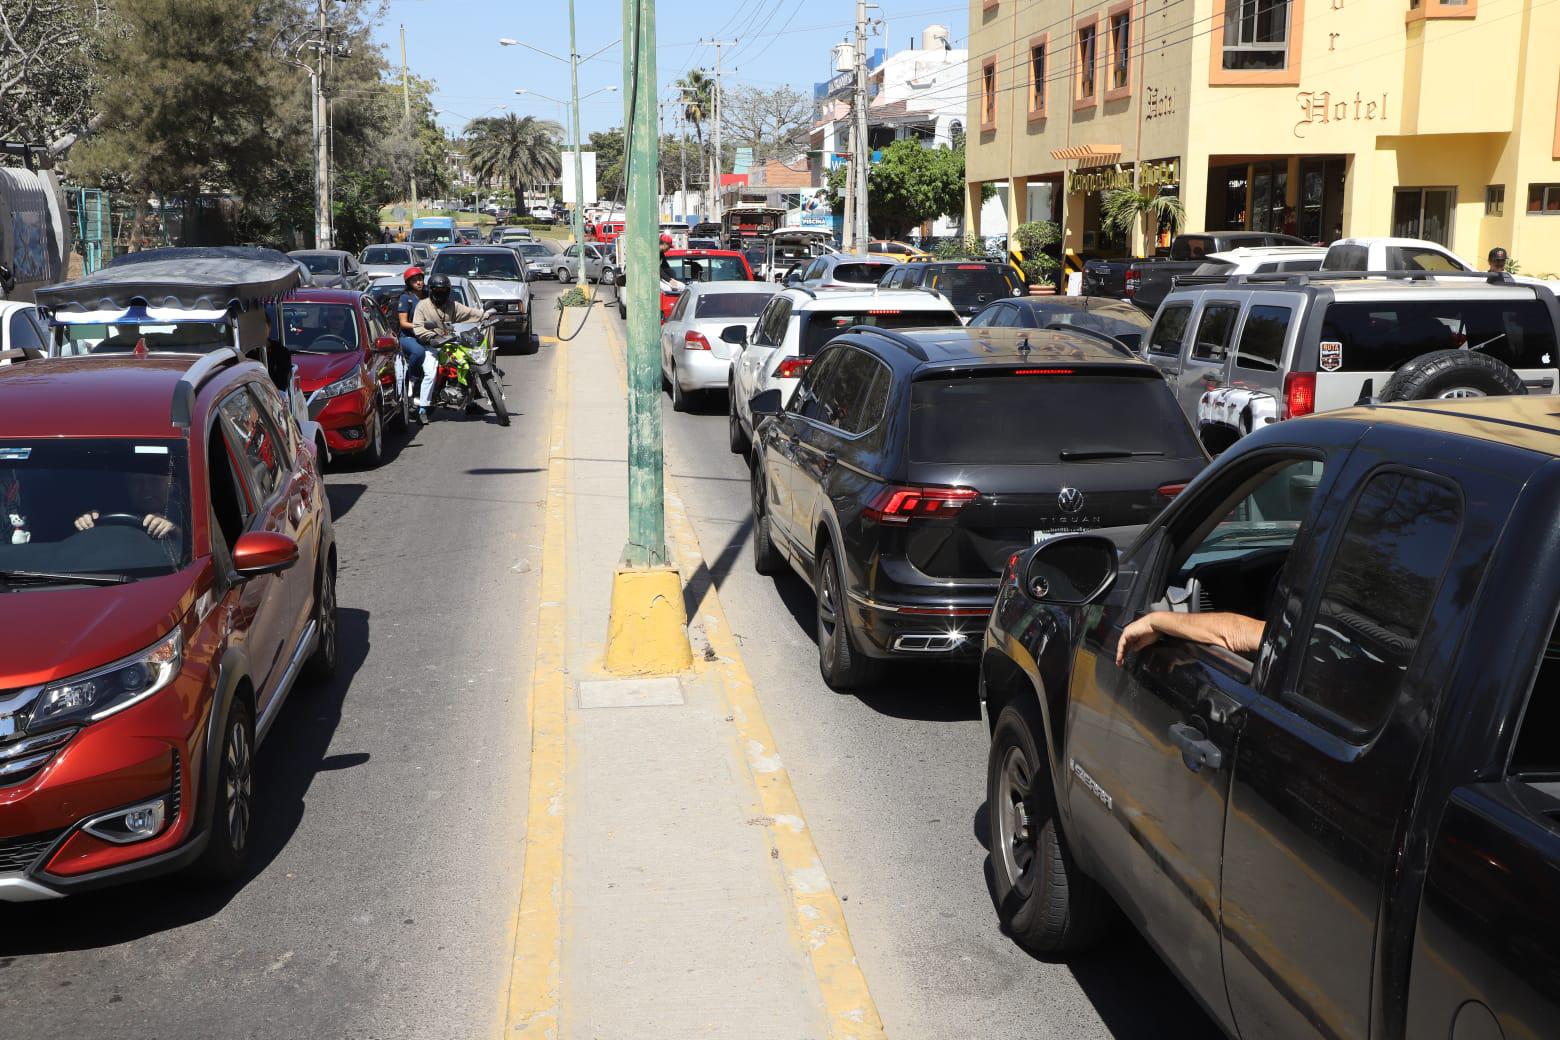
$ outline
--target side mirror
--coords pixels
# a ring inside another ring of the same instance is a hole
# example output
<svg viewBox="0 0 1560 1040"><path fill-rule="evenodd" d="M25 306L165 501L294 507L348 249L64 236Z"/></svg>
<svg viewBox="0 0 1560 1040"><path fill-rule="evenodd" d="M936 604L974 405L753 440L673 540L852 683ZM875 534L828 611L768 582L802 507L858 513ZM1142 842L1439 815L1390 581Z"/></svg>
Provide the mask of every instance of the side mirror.
<svg viewBox="0 0 1560 1040"><path fill-rule="evenodd" d="M737 346L746 346L748 339L746 326L740 325L732 325L724 328L720 334L720 339L726 343Z"/></svg>
<svg viewBox="0 0 1560 1040"><path fill-rule="evenodd" d="M794 286L800 284L802 280L801 273L794 269L786 275L782 283L787 286Z"/></svg>
<svg viewBox="0 0 1560 1040"><path fill-rule="evenodd" d="M400 346L399 341L395 338L391 336L382 336L375 340L373 348L375 352L386 353L393 353L399 350Z"/></svg>
<svg viewBox="0 0 1560 1040"><path fill-rule="evenodd" d="M1081 606L1094 601L1109 588L1117 575L1118 555L1114 543L1098 535L1076 534L1057 536L1045 542L1033 551L1025 565L1022 579L1024 592L1035 600L1057 606Z"/></svg>
<svg viewBox="0 0 1560 1040"><path fill-rule="evenodd" d="M768 389L750 398L750 410L755 424L762 419L778 416L782 410L782 397L780 389Z"/></svg>
<svg viewBox="0 0 1560 1040"><path fill-rule="evenodd" d="M292 538L272 532L257 531L242 534L233 547L233 567L240 577L245 579L286 570L298 561L299 555L298 545Z"/></svg>

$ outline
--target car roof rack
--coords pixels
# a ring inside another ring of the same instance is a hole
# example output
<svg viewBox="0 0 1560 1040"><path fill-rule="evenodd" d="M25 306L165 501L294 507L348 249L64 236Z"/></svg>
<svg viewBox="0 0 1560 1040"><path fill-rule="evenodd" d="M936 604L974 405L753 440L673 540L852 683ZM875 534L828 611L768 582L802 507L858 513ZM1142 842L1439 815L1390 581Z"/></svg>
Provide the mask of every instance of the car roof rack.
<svg viewBox="0 0 1560 1040"><path fill-rule="evenodd" d="M1043 327L1047 331L1055 331L1075 333L1099 340L1130 357L1141 360L1140 355L1118 339L1100 330L1059 322L1052 322Z"/></svg>
<svg viewBox="0 0 1560 1040"><path fill-rule="evenodd" d="M916 340L898 331L877 326L869 325L854 325L845 330L846 333L869 333L884 337L904 349L918 360L929 363L930 357L922 345Z"/></svg>
<svg viewBox="0 0 1560 1040"><path fill-rule="evenodd" d="M171 425L187 429L191 426L196 395L202 386L229 365L243 362L246 358L236 346L228 346L203 355L186 371L174 388L170 419Z"/></svg>
<svg viewBox="0 0 1560 1040"><path fill-rule="evenodd" d="M1377 270L1354 271L1320 270L1307 272L1244 273L1230 275L1221 283L1226 285L1267 284L1302 285L1315 281L1381 279L1418 282L1442 279L1477 279L1494 285L1518 285L1508 272Z"/></svg>

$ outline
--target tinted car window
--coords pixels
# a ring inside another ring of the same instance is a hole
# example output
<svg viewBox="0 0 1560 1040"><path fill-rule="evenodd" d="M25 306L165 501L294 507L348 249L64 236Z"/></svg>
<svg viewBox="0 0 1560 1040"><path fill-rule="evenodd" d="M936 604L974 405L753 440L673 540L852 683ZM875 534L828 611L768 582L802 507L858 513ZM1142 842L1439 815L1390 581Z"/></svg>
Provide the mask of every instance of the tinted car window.
<svg viewBox="0 0 1560 1040"><path fill-rule="evenodd" d="M1109 303L1096 305L1085 308L1019 302L1016 310L1028 309L1040 327L1057 324L1100 332L1113 337L1134 348L1138 346L1151 320L1134 306Z"/></svg>
<svg viewBox="0 0 1560 1040"><path fill-rule="evenodd" d="M392 264L409 262L411 258L411 251L405 246L380 245L366 247L362 256L362 262L368 264Z"/></svg>
<svg viewBox="0 0 1560 1040"><path fill-rule="evenodd" d="M281 448L278 436L261 414L255 401L247 392L240 390L224 400L220 407L221 414L227 420L240 463L246 467L262 502L271 497L280 486L283 478Z"/></svg>
<svg viewBox="0 0 1560 1040"><path fill-rule="evenodd" d="M1192 357L1202 361L1222 362L1226 355L1234 325L1240 309L1239 304L1229 303L1211 303L1206 306L1199 320L1193 344Z"/></svg>
<svg viewBox="0 0 1560 1040"><path fill-rule="evenodd" d="M1008 266L976 265L971 264L936 269L932 285L950 298L956 307L966 308L975 307L996 298L1013 296L1024 288L1015 273Z"/></svg>
<svg viewBox="0 0 1560 1040"><path fill-rule="evenodd" d="M805 417L826 422L826 403L819 400L820 392L829 393L828 384L832 370L838 363L841 351L835 351L825 355L807 370L789 405L789 409Z"/></svg>
<svg viewBox="0 0 1560 1040"><path fill-rule="evenodd" d="M812 400L806 416L846 432L860 432L868 427L861 413L879 366L877 361L864 351L849 347L839 347L819 362L828 362L813 383Z"/></svg>
<svg viewBox="0 0 1560 1040"><path fill-rule="evenodd" d="M772 298L771 294L755 293L721 293L701 296L698 301L696 316L701 319L712 318L750 318L759 314Z"/></svg>
<svg viewBox="0 0 1560 1040"><path fill-rule="evenodd" d="M1060 452L1142 452L1171 458L1196 459L1202 453L1168 385L1154 370L1141 376L1102 375L1034 376L997 372L969 377L944 377L917 380L912 386L909 458L916 463L967 464L1054 465L1062 460ZM1120 463L1120 457L1077 462L1079 466Z"/></svg>
<svg viewBox="0 0 1560 1040"><path fill-rule="evenodd" d="M1297 709L1350 740L1362 740L1385 719L1418 644L1460 529L1461 500L1453 488L1402 472L1384 472L1370 479L1356 502L1329 569L1306 647L1296 692Z"/></svg>
<svg viewBox="0 0 1560 1040"><path fill-rule="evenodd" d="M315 254L304 253L293 254L293 258L304 265L312 274L335 275L342 273L342 257L326 254Z"/></svg>
<svg viewBox="0 0 1560 1040"><path fill-rule="evenodd" d="M343 304L302 303L286 303L282 307L283 343L292 351L310 353L348 353L359 347L358 329L354 307Z"/></svg>
<svg viewBox="0 0 1560 1040"><path fill-rule="evenodd" d="M16 311L9 320L9 348L14 349L30 348L47 353L47 346L27 311Z"/></svg>
<svg viewBox="0 0 1560 1040"><path fill-rule="evenodd" d="M1451 272L1464 270L1461 266L1455 263L1448 257L1438 251L1414 247L1392 247L1389 252L1393 255L1389 267L1393 269Z"/></svg>
<svg viewBox="0 0 1560 1040"><path fill-rule="evenodd" d="M865 284L876 284L888 268L888 265L859 263L841 263L834 268L831 276L833 280L843 282Z"/></svg>
<svg viewBox="0 0 1560 1040"><path fill-rule="evenodd" d="M409 241L420 243L435 244L448 244L451 240L451 234L447 229L439 228L414 228L408 235Z"/></svg>
<svg viewBox="0 0 1560 1040"><path fill-rule="evenodd" d="M799 354L804 357L815 355L833 338L850 327L858 325L892 329L914 328L951 327L961 325L957 314L951 311L904 311L893 309L866 309L834 310L804 311L800 333Z"/></svg>
<svg viewBox="0 0 1560 1040"><path fill-rule="evenodd" d="M769 346L779 346L783 341L791 310L791 302L786 299L774 299L763 312L755 329L754 342Z"/></svg>
<svg viewBox="0 0 1560 1040"><path fill-rule="evenodd" d="M1544 304L1536 300L1441 300L1396 301L1383 303L1334 303L1326 309L1321 340L1341 344L1340 372L1391 371L1415 357L1434 350L1462 348L1480 351L1514 368L1555 367L1557 356L1555 328Z"/></svg>
<svg viewBox="0 0 1560 1040"><path fill-rule="evenodd" d="M1259 371L1278 371L1285 338L1294 312L1288 307L1267 305L1255 305L1249 311L1239 340L1236 357L1236 367Z"/></svg>
<svg viewBox="0 0 1560 1040"><path fill-rule="evenodd" d="M968 324L968 327L976 328L989 326L994 327L1002 324L1001 319L1006 308L994 305L986 308L973 317Z"/></svg>
<svg viewBox="0 0 1560 1040"><path fill-rule="evenodd" d="M875 372L870 385L856 411L855 418L850 428L851 433L864 433L877 426L883 417L892 383L892 374L889 368L877 359L872 359Z"/></svg>
<svg viewBox="0 0 1560 1040"><path fill-rule="evenodd" d="M1190 305L1176 305L1163 308L1159 315L1150 340L1149 349L1152 353L1170 356L1179 356L1188 320L1192 309Z"/></svg>
<svg viewBox="0 0 1560 1040"><path fill-rule="evenodd" d="M1362 271L1367 269L1369 257L1367 247L1359 245L1335 245L1330 248L1323 261L1323 268L1329 270Z"/></svg>

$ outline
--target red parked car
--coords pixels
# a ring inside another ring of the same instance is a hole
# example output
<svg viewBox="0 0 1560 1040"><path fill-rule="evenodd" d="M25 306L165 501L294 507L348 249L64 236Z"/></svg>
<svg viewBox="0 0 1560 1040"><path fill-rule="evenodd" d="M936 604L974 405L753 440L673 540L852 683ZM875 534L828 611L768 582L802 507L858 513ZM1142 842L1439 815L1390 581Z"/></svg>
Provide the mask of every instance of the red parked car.
<svg viewBox="0 0 1560 1040"><path fill-rule="evenodd" d="M225 347L198 359L138 354L24 361L0 369L0 494L9 533L0 543L0 901L34 901L193 865L217 879L237 876L249 854L255 791L254 754L299 675L329 676L337 665L336 554L330 515L314 452L262 366Z"/></svg>
<svg viewBox="0 0 1560 1040"><path fill-rule="evenodd" d="M675 277L683 283L721 281L754 281L755 276L747 259L742 252L733 250L699 249L671 249L662 254ZM665 322L682 294L662 292L661 297L661 320Z"/></svg>
<svg viewBox="0 0 1560 1040"><path fill-rule="evenodd" d="M279 306L284 341L299 372L299 384L309 403L309 416L322 426L330 456L360 454L369 466L379 465L384 453L384 433L387 427L400 431L408 430L411 404L405 391L399 342L377 306L365 305L363 294L344 290L304 289L294 291Z"/></svg>

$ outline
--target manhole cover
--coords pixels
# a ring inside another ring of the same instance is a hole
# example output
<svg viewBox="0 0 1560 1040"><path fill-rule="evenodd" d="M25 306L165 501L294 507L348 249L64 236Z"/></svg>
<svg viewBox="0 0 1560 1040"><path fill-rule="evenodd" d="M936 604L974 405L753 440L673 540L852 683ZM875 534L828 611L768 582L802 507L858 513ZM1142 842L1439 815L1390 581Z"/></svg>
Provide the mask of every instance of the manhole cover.
<svg viewBox="0 0 1560 1040"><path fill-rule="evenodd" d="M612 708L681 705L685 703L679 681L674 678L581 681L578 685L578 704L580 708Z"/></svg>

